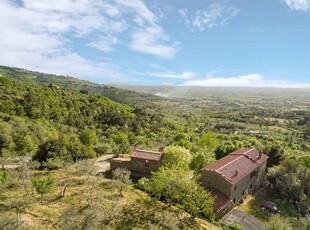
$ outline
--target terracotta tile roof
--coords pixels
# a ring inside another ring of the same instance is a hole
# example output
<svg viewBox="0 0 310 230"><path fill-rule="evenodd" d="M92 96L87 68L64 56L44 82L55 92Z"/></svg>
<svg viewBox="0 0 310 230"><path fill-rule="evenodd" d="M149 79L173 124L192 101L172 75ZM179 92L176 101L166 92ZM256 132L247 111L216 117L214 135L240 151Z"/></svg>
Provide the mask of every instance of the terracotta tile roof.
<svg viewBox="0 0 310 230"><path fill-rule="evenodd" d="M257 164L261 164L266 161L269 157L266 155L264 154L263 153L259 159L259 151L255 149L251 149L251 151L247 151L246 156L250 158L250 159L255 161Z"/></svg>
<svg viewBox="0 0 310 230"><path fill-rule="evenodd" d="M232 201L219 191L215 189L211 189L213 190L210 190L211 194L215 199L214 204L214 209L217 213L219 212L229 205L233 204L232 203Z"/></svg>
<svg viewBox="0 0 310 230"><path fill-rule="evenodd" d="M227 180L234 184L241 180L244 177L250 173L257 168L257 167L268 159L267 155L263 154L259 157L260 154L258 150L254 149L239 149L222 158L206 167L205 170L214 170L221 174Z"/></svg>
<svg viewBox="0 0 310 230"><path fill-rule="evenodd" d="M138 158L148 160L159 161L161 159L162 153L160 152L156 152L141 150L134 150L131 156L133 158Z"/></svg>
<svg viewBox="0 0 310 230"><path fill-rule="evenodd" d="M207 169L211 169L216 170L227 164L228 164L239 157L240 156L234 155L227 155L227 156L220 159L211 164L206 167Z"/></svg>

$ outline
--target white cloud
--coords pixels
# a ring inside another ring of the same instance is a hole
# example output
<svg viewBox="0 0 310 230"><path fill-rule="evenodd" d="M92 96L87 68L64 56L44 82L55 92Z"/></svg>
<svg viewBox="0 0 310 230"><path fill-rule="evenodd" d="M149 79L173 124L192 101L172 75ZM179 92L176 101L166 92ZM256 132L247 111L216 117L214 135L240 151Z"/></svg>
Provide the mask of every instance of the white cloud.
<svg viewBox="0 0 310 230"><path fill-rule="evenodd" d="M294 10L298 10L307 11L310 9L310 0L282 0L288 5L290 9Z"/></svg>
<svg viewBox="0 0 310 230"><path fill-rule="evenodd" d="M90 46L98 49L104 52L110 52L114 50L113 46L118 45L116 44L120 43L119 39L117 37L109 35L105 36L101 36L92 41L89 45Z"/></svg>
<svg viewBox="0 0 310 230"><path fill-rule="evenodd" d="M129 46L132 50L143 53L154 55L158 57L165 58L171 58L175 57L178 50L178 43L170 40L171 39L160 25L160 18L155 14L145 5L144 1L138 0L115 0L119 6L125 13L130 14L135 24L131 29L131 41Z"/></svg>
<svg viewBox="0 0 310 230"><path fill-rule="evenodd" d="M200 10L196 11L192 25L196 27L201 31L204 31L206 27L211 28L219 25L223 25L227 20L235 16L236 16L239 11L237 8L232 7L228 7L221 5L217 4L214 4L210 5L209 10L204 11L200 11Z"/></svg>
<svg viewBox="0 0 310 230"><path fill-rule="evenodd" d="M199 86L220 87L269 87L292 88L302 88L309 87L309 85L300 84L278 80L273 80L265 79L262 75L255 73L254 74L250 74L241 76L233 77L208 77L201 79L194 80L190 80L186 81L183 85L188 86Z"/></svg>
<svg viewBox="0 0 310 230"><path fill-rule="evenodd" d="M194 72L184 72L180 73L170 72L154 72L152 73L147 73L147 75L154 77L164 78L179 79L184 79L184 80L197 78L199 76L198 73Z"/></svg>
<svg viewBox="0 0 310 230"><path fill-rule="evenodd" d="M56 0L51 3L49 0L42 0L38 1L34 0L23 0L23 7L18 7L20 19L26 19L25 27L31 25L31 27L27 27L27 29L32 29L33 32L43 32L56 33L73 32L80 36L91 32L96 29L98 30L104 28L107 22L107 18L100 11L105 9L104 5L99 2L88 0L79 1L69 0Z"/></svg>
<svg viewBox="0 0 310 230"><path fill-rule="evenodd" d="M129 10L135 13L139 16L144 20L151 24L156 24L156 23L158 19L156 15L147 8L143 1L139 0L117 0L116 2L125 7L126 7L125 10Z"/></svg>
<svg viewBox="0 0 310 230"><path fill-rule="evenodd" d="M178 43L176 43L168 45L167 44L170 40L170 39L163 31L161 27L155 26L150 26L152 27L137 28L133 31L132 36L132 41L130 45L130 48L136 51L138 51L144 53L152 54L162 58L171 58L175 57L177 50Z"/></svg>
<svg viewBox="0 0 310 230"><path fill-rule="evenodd" d="M0 63L3 65L14 66L59 74L63 74L72 75L80 77L85 76L96 78L102 77L107 78L118 77L122 76L117 67L110 63L89 61L82 57L74 51L70 49L66 46L72 42L66 35L69 33L74 36L80 37L91 33L96 30L106 30L113 31L117 26L108 23L106 17L99 11L102 5L88 1L59 0L52 5L50 1L44 0L40 1L30 0L24 0L20 6L7 0L0 2L0 25L1 31L4 36L0 36Z"/></svg>
<svg viewBox="0 0 310 230"><path fill-rule="evenodd" d="M179 9L178 12L182 17L186 18L188 14L188 9L186 8L181 8L183 9Z"/></svg>
<svg viewBox="0 0 310 230"><path fill-rule="evenodd" d="M240 10L239 9L234 7L230 7L218 4L211 4L207 10L199 10L191 12L190 12L186 9L179 9L178 12L184 20L186 26L187 26L198 29L198 30L203 31L207 28L211 28L217 26L223 25L230 19L236 16Z"/></svg>
<svg viewBox="0 0 310 230"><path fill-rule="evenodd" d="M143 1L137 0L118 0L117 2L121 4L124 7L126 7L126 11L132 12L133 16L133 22L137 25L132 29L131 38L131 42L128 46L133 50L143 53L151 54L163 58L172 58L176 55L178 48L178 43L171 41L170 37L167 35L159 23L159 18L151 11L146 6Z"/></svg>
<svg viewBox="0 0 310 230"><path fill-rule="evenodd" d="M81 56L75 49L75 39L82 41L85 47L90 46L104 52L112 52L118 44L127 42L130 48L136 51L150 54L161 57L168 58L174 57L177 51L175 42L171 42L169 37L159 24L159 19L147 7L143 1L137 0L107 0L103 1L91 0L56 0L52 1L46 0L22 0L18 1L2 0L0 4L0 25L2 36L0 36L0 65L14 66L47 72L72 75L79 77L93 77L97 79L101 77L105 80L110 77L119 77L123 76L118 67L109 61L94 61ZM140 21L131 23L127 20L134 13ZM128 39L126 35L133 39Z"/></svg>
<svg viewBox="0 0 310 230"><path fill-rule="evenodd" d="M124 77L122 73L119 72L117 66L107 63L101 63L91 62L85 59L79 55L75 53L71 53L65 55L49 58L48 62L40 62L40 60L37 60L38 65L37 68L40 71L44 71L51 72L57 74L67 75L72 76L79 76L83 79L92 80L94 81L101 80L103 76L105 80L120 80ZM89 77L82 77L84 76L91 76Z"/></svg>

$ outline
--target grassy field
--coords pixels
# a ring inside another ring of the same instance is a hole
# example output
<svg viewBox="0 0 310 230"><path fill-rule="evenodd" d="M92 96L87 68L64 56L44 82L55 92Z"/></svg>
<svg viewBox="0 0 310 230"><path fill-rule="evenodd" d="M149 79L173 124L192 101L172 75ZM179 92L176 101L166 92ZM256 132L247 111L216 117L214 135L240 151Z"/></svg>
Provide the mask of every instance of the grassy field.
<svg viewBox="0 0 310 230"><path fill-rule="evenodd" d="M288 203L270 194L263 190L256 195L255 196L251 195L249 195L241 205L239 205L238 209L253 215L254 216L264 222L268 222L269 219L271 215L272 214L268 213L262 209L262 206L265 202L270 201L275 203L279 209L280 211L280 215L284 217L289 218L297 217L300 215L299 214L293 204Z"/></svg>
<svg viewBox="0 0 310 230"><path fill-rule="evenodd" d="M180 229L205 229L216 230L222 229L204 220L197 218L193 219L190 215L174 207L170 207L160 202L152 200L147 194L135 188L131 185L123 191L123 196L120 196L118 190L113 187L113 181L102 177L91 176L88 180L86 176L73 173L69 173L64 170L53 171L56 182L53 191L45 195L43 203L41 205L39 195L32 191L29 185L29 195L18 183L13 183L0 194L0 216L9 218L15 223L17 211L15 207L18 202L23 203L19 209L21 223L23 223L21 229L83 229L72 225L69 220L64 223L62 216L65 211L78 209L77 215L93 206L102 209L96 214L108 216L105 222L99 223L100 229L152 229L157 226L157 229L167 229L168 224L175 223ZM60 197L59 195L65 183L69 184L66 191L65 197ZM74 215L70 216L71 221L81 221ZM0 229L1 227L1 217L0 218ZM113 211L115 215L112 215Z"/></svg>

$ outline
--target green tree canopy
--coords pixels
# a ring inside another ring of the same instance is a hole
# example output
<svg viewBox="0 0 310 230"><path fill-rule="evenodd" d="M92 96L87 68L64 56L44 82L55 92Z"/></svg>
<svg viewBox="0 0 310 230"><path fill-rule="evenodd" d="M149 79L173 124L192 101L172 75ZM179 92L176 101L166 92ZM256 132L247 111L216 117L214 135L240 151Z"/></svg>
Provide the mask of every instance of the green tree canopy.
<svg viewBox="0 0 310 230"><path fill-rule="evenodd" d="M10 175L8 171L4 170L1 170L0 168L0 186L4 184L9 181L10 177Z"/></svg>
<svg viewBox="0 0 310 230"><path fill-rule="evenodd" d="M117 169L113 171L113 184L112 182L113 187L117 188L120 196L123 196L123 189L125 188L132 183L131 179L130 178L130 171L124 168L117 168Z"/></svg>
<svg viewBox="0 0 310 230"><path fill-rule="evenodd" d="M165 167L173 167L188 168L192 158L190 151L182 147L178 146L169 146L164 149L163 154L164 163L163 163Z"/></svg>
<svg viewBox="0 0 310 230"><path fill-rule="evenodd" d="M206 151L208 151L213 152L219 145L219 141L216 134L212 132L209 132L200 137L197 144Z"/></svg>
<svg viewBox="0 0 310 230"><path fill-rule="evenodd" d="M80 139L83 144L90 147L94 146L98 141L98 136L97 138L96 132L88 128L86 128L81 132L80 137Z"/></svg>
<svg viewBox="0 0 310 230"><path fill-rule="evenodd" d="M194 170L196 173L200 172L201 169L211 163L215 161L215 158L213 153L205 152L199 152L195 154L194 155L191 162L190 163L190 169Z"/></svg>
<svg viewBox="0 0 310 230"><path fill-rule="evenodd" d="M163 199L170 205L175 204L183 208L193 216L201 215L211 219L213 218L213 206L214 200L210 193L205 190L201 187L198 184L195 180L191 179L191 175L190 171L179 168L168 168L162 167L158 172L154 173L150 179L143 179L139 181L140 186L153 196L159 199Z"/></svg>
<svg viewBox="0 0 310 230"><path fill-rule="evenodd" d="M293 229L291 224L288 218L282 217L280 215L276 214L277 215L272 215L269 220L268 225L268 229L271 230L291 230Z"/></svg>
<svg viewBox="0 0 310 230"><path fill-rule="evenodd" d="M54 179L50 173L49 173L47 177L39 176L33 176L31 179L32 186L34 187L36 192L41 196L40 201L41 199L41 203L43 203L43 195L49 192L53 189L54 183Z"/></svg>

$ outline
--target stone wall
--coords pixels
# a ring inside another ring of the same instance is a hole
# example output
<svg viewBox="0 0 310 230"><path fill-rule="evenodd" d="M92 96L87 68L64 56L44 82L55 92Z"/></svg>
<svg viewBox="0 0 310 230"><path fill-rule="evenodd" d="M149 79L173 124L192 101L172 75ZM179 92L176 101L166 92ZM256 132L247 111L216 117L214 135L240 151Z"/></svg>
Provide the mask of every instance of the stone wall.
<svg viewBox="0 0 310 230"><path fill-rule="evenodd" d="M206 187L213 188L217 189L230 199L236 204L238 204L242 198L256 190L261 186L265 179L266 169L266 161L264 163L251 172L234 185L227 181L224 176L214 170L202 170L202 185Z"/></svg>
<svg viewBox="0 0 310 230"><path fill-rule="evenodd" d="M232 187L231 196L231 200L236 204L238 204L242 198L243 198L247 195L260 188L263 183L265 179L266 171L266 162L262 164L242 179Z"/></svg>
<svg viewBox="0 0 310 230"><path fill-rule="evenodd" d="M230 199L234 202L232 203L238 204L242 198L243 198L250 193L256 189L257 174L257 170L255 168L255 170L244 177L239 181L232 187Z"/></svg>
<svg viewBox="0 0 310 230"><path fill-rule="evenodd" d="M218 190L224 194L225 196L230 197L231 193L231 189L232 187L231 183L226 180L221 174L213 170L203 170L202 173L202 178L201 176L202 184L203 186L209 188L214 188Z"/></svg>
<svg viewBox="0 0 310 230"><path fill-rule="evenodd" d="M158 161L147 160L143 159L137 158L132 157L131 160L131 170L134 171L144 173L151 174L151 172L157 172L160 166L160 162Z"/></svg>
<svg viewBox="0 0 310 230"><path fill-rule="evenodd" d="M110 161L110 167L111 171L112 171L118 168L125 168L129 170L131 170L131 162L130 158L115 158Z"/></svg>

